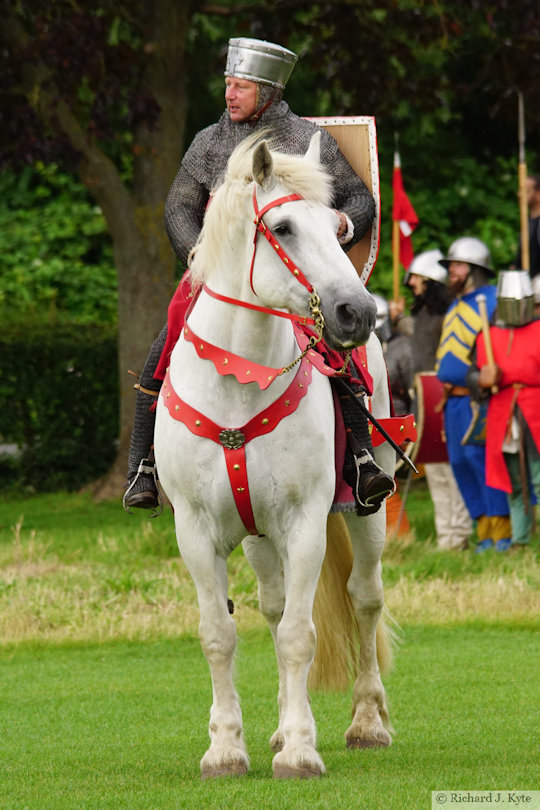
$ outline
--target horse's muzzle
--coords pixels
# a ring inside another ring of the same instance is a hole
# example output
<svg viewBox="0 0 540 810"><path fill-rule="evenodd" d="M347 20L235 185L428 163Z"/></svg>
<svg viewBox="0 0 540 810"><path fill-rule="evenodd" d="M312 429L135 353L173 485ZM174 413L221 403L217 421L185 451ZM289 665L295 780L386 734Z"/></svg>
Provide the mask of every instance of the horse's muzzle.
<svg viewBox="0 0 540 810"><path fill-rule="evenodd" d="M329 345L336 350L342 350L365 344L368 340L375 326L376 312L376 304L371 298L363 301L360 306L352 304L348 301L335 303L329 312L323 311L325 319L325 327L324 336Z"/></svg>

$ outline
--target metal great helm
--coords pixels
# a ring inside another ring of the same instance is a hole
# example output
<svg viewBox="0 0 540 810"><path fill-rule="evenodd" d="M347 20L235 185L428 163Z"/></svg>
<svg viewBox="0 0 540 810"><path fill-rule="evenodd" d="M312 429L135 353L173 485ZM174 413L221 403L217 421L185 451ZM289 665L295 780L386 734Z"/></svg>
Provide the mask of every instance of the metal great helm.
<svg viewBox="0 0 540 810"><path fill-rule="evenodd" d="M446 283L447 272L441 265L441 260L443 260L443 255L441 251L436 249L426 251L415 256L409 267L405 276L404 283L407 284L412 273L440 283Z"/></svg>
<svg viewBox="0 0 540 810"><path fill-rule="evenodd" d="M495 275L491 267L491 258L489 249L480 239L468 236L464 236L459 238L452 243L448 251L446 258L440 260L440 264L447 268L452 261L468 263L473 268L478 268L491 275Z"/></svg>
<svg viewBox="0 0 540 810"><path fill-rule="evenodd" d="M244 79L273 86L283 91L297 60L297 55L291 51L279 45L261 40L246 38L234 38L229 41L225 75Z"/></svg>
<svg viewBox="0 0 540 810"><path fill-rule="evenodd" d="M507 326L522 326L531 322L534 317L534 296L530 277L527 271L520 270L500 271L497 286L497 322Z"/></svg>

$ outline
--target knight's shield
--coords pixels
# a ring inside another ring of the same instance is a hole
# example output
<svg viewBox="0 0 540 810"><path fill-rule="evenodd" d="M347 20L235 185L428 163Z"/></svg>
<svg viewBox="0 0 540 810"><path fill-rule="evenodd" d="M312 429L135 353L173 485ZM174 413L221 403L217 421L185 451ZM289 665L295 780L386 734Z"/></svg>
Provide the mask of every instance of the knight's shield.
<svg viewBox="0 0 540 810"><path fill-rule="evenodd" d="M380 239L380 195L378 158L375 119L370 116L354 116L350 117L318 117L309 119L328 131L336 140L341 151L355 172L364 182L372 194L375 202L375 216L371 228L360 241L347 252L363 283L367 284L377 258Z"/></svg>
<svg viewBox="0 0 540 810"><path fill-rule="evenodd" d="M420 464L448 462L448 456L443 411L439 406L443 398L444 390L443 385L434 372L416 373L414 380L414 393L413 408L416 418L417 437L415 442L407 447L405 452L416 465ZM399 460L396 464L396 470L400 470L403 465L403 461Z"/></svg>
<svg viewBox="0 0 540 810"><path fill-rule="evenodd" d="M414 382L418 437L416 444L415 461L423 464L428 463L447 462L448 458L443 412L439 405L443 398L444 390L443 385L434 372L416 373Z"/></svg>

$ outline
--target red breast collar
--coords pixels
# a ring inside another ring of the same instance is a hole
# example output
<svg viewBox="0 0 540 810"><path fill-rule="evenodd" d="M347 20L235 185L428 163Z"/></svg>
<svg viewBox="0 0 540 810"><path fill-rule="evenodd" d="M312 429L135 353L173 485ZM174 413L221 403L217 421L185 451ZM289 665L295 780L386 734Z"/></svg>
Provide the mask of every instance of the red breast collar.
<svg viewBox="0 0 540 810"><path fill-rule="evenodd" d="M249 534L258 534L255 524L249 493L245 453L245 445L254 438L272 431L287 416L294 413L303 397L307 394L312 378L312 365L308 359L304 358L290 386L278 399L240 428L228 428L220 426L182 400L172 386L168 369L161 390L161 395L170 414L173 418L184 423L189 430L196 435L207 438L223 446L232 491L239 514Z"/></svg>
<svg viewBox="0 0 540 810"><path fill-rule="evenodd" d="M266 390L274 380L284 372L285 367L278 368L264 366L218 347L211 343L198 337L186 323L183 330L184 338L193 345L199 357L211 361L221 376L233 375L241 385L255 381L262 390ZM334 376L338 374L336 370L326 363L322 355L314 349L310 349L307 353L307 359L318 371L326 376ZM297 342L303 352L309 341L308 337L298 326L294 325L294 331ZM366 347L359 347L357 351L363 362L363 366L367 366Z"/></svg>
<svg viewBox="0 0 540 810"><path fill-rule="evenodd" d="M199 357L212 361L217 371L221 376L234 375L238 382L244 384L256 381L262 391L268 388L275 378L283 373L284 369L269 367L250 361L240 356L222 349L207 341L199 338L186 324L183 331L184 338L192 343Z"/></svg>

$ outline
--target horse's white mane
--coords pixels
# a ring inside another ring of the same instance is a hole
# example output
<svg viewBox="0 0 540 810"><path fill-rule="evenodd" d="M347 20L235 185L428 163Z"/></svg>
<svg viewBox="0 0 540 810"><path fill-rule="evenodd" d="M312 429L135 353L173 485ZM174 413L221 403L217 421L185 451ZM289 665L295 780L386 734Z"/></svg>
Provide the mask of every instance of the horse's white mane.
<svg viewBox="0 0 540 810"><path fill-rule="evenodd" d="M190 266L193 283L204 283L217 263L224 243L232 239L240 239L248 223L251 235L253 226L252 188L254 180L252 172L253 151L265 135L257 134L246 138L233 152L228 162L224 180L213 193L205 215L203 227L194 249ZM288 193L296 193L309 200L329 205L332 192L331 177L321 164L297 155L289 155L273 150L271 139L267 140L272 153L274 177L279 184L284 186Z"/></svg>

